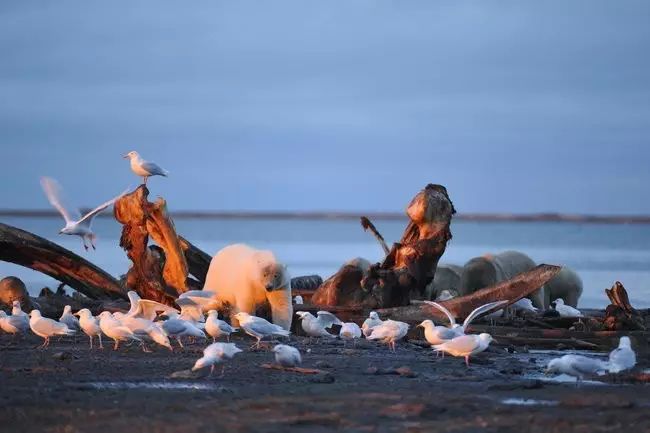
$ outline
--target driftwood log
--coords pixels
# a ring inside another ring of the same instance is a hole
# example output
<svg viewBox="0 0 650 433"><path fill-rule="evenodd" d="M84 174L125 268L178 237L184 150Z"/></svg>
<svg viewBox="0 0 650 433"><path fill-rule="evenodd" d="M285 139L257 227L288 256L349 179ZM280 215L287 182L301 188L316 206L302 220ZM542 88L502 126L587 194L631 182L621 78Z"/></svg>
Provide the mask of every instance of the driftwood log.
<svg viewBox="0 0 650 433"><path fill-rule="evenodd" d="M0 260L9 262L24 266L43 273L52 277L74 289L91 299L113 299L126 298L126 291L114 277L78 255L48 240L23 230L4 224L0 223Z"/></svg>
<svg viewBox="0 0 650 433"><path fill-rule="evenodd" d="M188 266L181 240L176 233L173 222L167 212L165 199L159 198L154 204L148 201L149 191L145 185L140 185L136 190L118 199L114 206L115 219L123 225L120 245L133 263L126 276L126 284L129 289L135 290L141 297L174 306L174 298L188 290ZM186 250L194 251L195 247L185 240ZM157 245L148 246L150 237L155 241Z"/></svg>
<svg viewBox="0 0 650 433"><path fill-rule="evenodd" d="M359 305L370 308L394 307L408 305L411 299L421 298L427 285L433 279L438 262L451 238L450 224L452 216L456 212L445 188L440 185L429 184L413 198L406 210L409 222L399 242L394 244L382 262L371 266L367 272L354 266L345 266L323 283L312 297L312 303L325 306L346 305ZM380 242L386 252L386 247L382 237L368 218L362 217L363 229L370 229Z"/></svg>
<svg viewBox="0 0 650 433"><path fill-rule="evenodd" d="M626 290L622 283L617 280L610 290L605 289L606 294L610 300L611 304L605 309L605 318L603 322L606 329L613 330L622 330L626 329L633 330L646 330L643 317L637 310L632 307Z"/></svg>

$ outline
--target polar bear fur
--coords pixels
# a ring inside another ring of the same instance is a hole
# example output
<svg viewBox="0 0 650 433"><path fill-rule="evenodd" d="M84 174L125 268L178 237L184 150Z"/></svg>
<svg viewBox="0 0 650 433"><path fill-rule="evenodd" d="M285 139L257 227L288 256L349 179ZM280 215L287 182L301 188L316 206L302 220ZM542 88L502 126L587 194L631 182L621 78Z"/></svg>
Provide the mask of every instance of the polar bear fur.
<svg viewBox="0 0 650 433"><path fill-rule="evenodd" d="M559 298L562 298L566 304L575 308L578 306L578 302L583 290L583 282L576 272L567 267L562 267L559 273L548 282L545 286L545 302L547 307L552 302Z"/></svg>
<svg viewBox="0 0 650 433"><path fill-rule="evenodd" d="M254 315L259 308L270 305L272 319L273 323L289 330L291 326L293 311L290 280L286 267L277 260L271 251L258 250L243 244L234 244L225 247L216 254L211 261L203 290L215 292L222 311L228 309L232 324L237 327L238 323L233 316L239 312L244 312Z"/></svg>
<svg viewBox="0 0 650 433"><path fill-rule="evenodd" d="M507 251L493 255L490 254L474 258L469 261L464 265L461 277L460 290L460 296L470 294L481 289L509 279L520 273L533 269L536 265L532 259L523 253L515 251ZM545 293L544 286L529 296L535 307L545 309Z"/></svg>
<svg viewBox="0 0 650 433"><path fill-rule="evenodd" d="M458 295L462 271L462 266L450 264L439 264L436 269L434 278L425 289L426 299L431 300L437 300L443 291L446 291L453 295Z"/></svg>

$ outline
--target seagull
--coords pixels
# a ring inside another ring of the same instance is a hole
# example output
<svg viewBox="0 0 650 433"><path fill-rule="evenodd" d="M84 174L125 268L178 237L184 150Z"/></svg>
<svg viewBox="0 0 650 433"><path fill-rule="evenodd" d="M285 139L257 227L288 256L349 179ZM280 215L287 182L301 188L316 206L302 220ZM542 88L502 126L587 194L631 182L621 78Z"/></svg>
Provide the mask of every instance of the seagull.
<svg viewBox="0 0 650 433"><path fill-rule="evenodd" d="M525 311L531 313L537 314L540 310L538 308L534 307L531 300L527 298L522 298L503 309L500 309L486 315L486 317L490 319L495 319L504 316L505 313L513 317L516 311Z"/></svg>
<svg viewBox="0 0 650 433"><path fill-rule="evenodd" d="M273 324L262 318L255 316L253 316L245 312L239 312L233 316L239 323L241 329L242 329L249 335L257 339L257 342L251 347L259 348L261 340L265 337L274 335L283 336L289 336L291 333L280 326Z"/></svg>
<svg viewBox="0 0 650 433"><path fill-rule="evenodd" d="M427 342L432 345L440 344L444 342L452 339L463 334L456 331L463 329L459 326L455 329L450 328L445 326L435 325L432 320L425 320L416 326L424 328L424 335Z"/></svg>
<svg viewBox="0 0 650 433"><path fill-rule="evenodd" d="M549 375L555 373L563 373L577 378L577 384L583 379L585 375L589 375L596 374L607 371L608 365L606 362L596 359L580 355L575 355L569 354L561 357L553 359L549 362L545 371L545 374Z"/></svg>
<svg viewBox="0 0 650 433"><path fill-rule="evenodd" d="M283 367L288 368L294 367L302 362L301 356L299 351L294 347L287 345L282 344L278 344L272 349L275 354L275 359L277 363Z"/></svg>
<svg viewBox="0 0 650 433"><path fill-rule="evenodd" d="M50 337L57 335L63 335L70 336L75 334L75 331L70 329L64 324L51 319L42 317L40 310L35 309L30 312L29 326L34 333L44 339L44 343L40 347L44 348L48 346Z"/></svg>
<svg viewBox="0 0 650 433"><path fill-rule="evenodd" d="M143 340L153 341L158 344L168 348L172 350L171 344L167 335L160 325L150 320L138 317L131 316L118 312L113 313L113 317L137 336ZM150 352L142 341L141 343L143 351Z"/></svg>
<svg viewBox="0 0 650 433"><path fill-rule="evenodd" d="M30 327L29 323L29 319L27 315L7 315L4 311L0 310L0 329L7 333L13 334L13 335L26 333Z"/></svg>
<svg viewBox="0 0 650 433"><path fill-rule="evenodd" d="M469 367L469 357L486 350L490 343L494 340L490 334L484 333L477 335L461 335L437 345L433 346L435 350L444 352L456 357L464 356L466 365Z"/></svg>
<svg viewBox="0 0 650 433"><path fill-rule="evenodd" d="M304 303L303 298L301 295L296 295L293 300L295 305L302 305Z"/></svg>
<svg viewBox="0 0 650 433"><path fill-rule="evenodd" d="M582 313L577 309L565 304L563 298L559 298L555 300L555 310L559 313L561 317L583 317Z"/></svg>
<svg viewBox="0 0 650 433"><path fill-rule="evenodd" d="M29 319L29 317L27 313L26 313L22 310L20 301L16 300L15 299L12 303L12 316L20 316Z"/></svg>
<svg viewBox="0 0 650 433"><path fill-rule="evenodd" d="M129 328L121 324L121 322L114 317L110 312L105 311L98 315L100 328L105 335L114 340L114 350L118 350L120 341L128 340L143 341L139 337L134 334Z"/></svg>
<svg viewBox="0 0 650 433"><path fill-rule="evenodd" d="M217 310L210 310L207 317L205 324L205 332L213 338L213 343L218 338L225 335L229 341L231 334L238 330L224 321L219 319Z"/></svg>
<svg viewBox="0 0 650 433"><path fill-rule="evenodd" d="M146 185L148 177L158 175L162 176L167 177L169 173L168 171L162 168L155 163L146 161L142 159L138 152L134 151L131 151L122 157L130 159L130 165L133 172L137 175L143 178L144 184Z"/></svg>
<svg viewBox="0 0 650 433"><path fill-rule="evenodd" d="M192 290L184 292L180 295L176 302L182 299L188 299L201 307L202 312L207 312L214 309L218 310L222 307L221 303L217 299L218 294L216 292L200 290Z"/></svg>
<svg viewBox="0 0 650 433"><path fill-rule="evenodd" d="M438 301L444 301L455 298L456 297L450 290L446 289L445 289L443 290L442 290L435 300Z"/></svg>
<svg viewBox="0 0 650 433"><path fill-rule="evenodd" d="M162 328L170 337L174 337L179 344L180 347L184 347L181 340L183 336L203 338L206 338L205 333L190 321L181 319L179 314L176 311L164 313L169 318L162 323Z"/></svg>
<svg viewBox="0 0 650 433"><path fill-rule="evenodd" d="M395 351L395 345L396 341L404 337L408 331L409 325L403 322L391 320L385 320L381 325L375 326L367 337L370 340L380 340L385 343L387 343L394 353Z"/></svg>
<svg viewBox="0 0 650 433"><path fill-rule="evenodd" d="M501 305L506 304L510 301L503 301L498 301L482 305L473 310L466 318L462 325L458 325L450 311L439 303L430 301L425 301L423 302L434 307L444 313L450 321L450 329L460 336L466 333L467 329L473 320L485 313Z"/></svg>
<svg viewBox="0 0 650 433"><path fill-rule="evenodd" d="M313 316L311 313L303 311L295 312L302 320L301 324L304 331L309 337L334 337L334 335L329 333L326 329L331 327L335 324L342 325L342 322L333 314L326 311L317 311L317 317Z"/></svg>
<svg viewBox="0 0 650 433"><path fill-rule="evenodd" d="M356 323L350 322L346 322L341 325L341 328L339 332L339 336L344 339L357 339L361 337L362 333L361 329Z"/></svg>
<svg viewBox="0 0 650 433"><path fill-rule="evenodd" d="M620 338L619 347L610 352L609 357L609 367L608 369L610 373L616 373L633 368L636 364L636 356L634 351L631 347L630 337L624 336Z"/></svg>
<svg viewBox="0 0 650 433"><path fill-rule="evenodd" d="M238 353L243 352L234 343L224 343L219 342L211 344L204 349L202 357L196 361L191 371L195 371L208 366L211 366L210 376L213 373L215 365L222 362L227 359L231 359ZM221 375L223 376L225 366L222 366L222 370Z"/></svg>
<svg viewBox="0 0 650 433"><path fill-rule="evenodd" d="M188 298L179 298L175 301L181 308L180 319L192 322L193 324L201 329L205 327L204 323L206 319L203 314L202 307L190 299Z"/></svg>
<svg viewBox="0 0 650 433"><path fill-rule="evenodd" d="M178 311L174 308L158 302L141 298L134 290L126 292L130 302L130 308L126 315L130 317L134 317L143 318L152 321L157 317L157 313L167 313L174 312L178 313Z"/></svg>
<svg viewBox="0 0 650 433"><path fill-rule="evenodd" d="M90 343L90 350L93 346L93 337L97 335L99 342L99 348L103 350L102 338L102 334L98 319L94 317L89 309L84 308L73 314L79 317L79 324L83 332L89 337Z"/></svg>
<svg viewBox="0 0 650 433"><path fill-rule="evenodd" d="M373 328L377 326L382 324L383 322L375 311L371 311L368 318L364 321L361 328L365 337L368 337L371 333Z"/></svg>
<svg viewBox="0 0 650 433"><path fill-rule="evenodd" d="M41 185L50 203L64 218L66 225L59 232L59 234L74 235L81 236L85 250L87 251L89 247L86 243L87 239L91 247L96 250L95 242L96 237L91 228L92 222L94 217L110 206L118 199L124 195L128 190L114 198L100 205L86 214L82 217L76 208L66 207L63 200L62 188L56 180L48 177L41 177Z"/></svg>
<svg viewBox="0 0 650 433"><path fill-rule="evenodd" d="M67 304L64 308L63 313L59 320L59 322L67 325L69 329L76 331L81 330L80 322L71 312L71 306Z"/></svg>

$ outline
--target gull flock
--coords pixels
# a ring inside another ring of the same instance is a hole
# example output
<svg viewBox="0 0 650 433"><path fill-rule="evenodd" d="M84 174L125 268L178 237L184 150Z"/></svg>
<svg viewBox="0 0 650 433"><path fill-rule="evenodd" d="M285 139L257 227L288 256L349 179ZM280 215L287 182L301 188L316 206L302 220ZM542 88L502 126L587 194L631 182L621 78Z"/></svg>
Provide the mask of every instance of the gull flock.
<svg viewBox="0 0 650 433"><path fill-rule="evenodd" d="M130 307L127 313L103 311L95 317L87 307L74 313L67 305L58 321L44 317L37 308L28 314L23 312L18 301L14 301L10 316L0 309L0 331L16 336L25 335L30 331L44 340L41 348L47 348L52 337L68 337L83 333L89 338L89 348L93 350L93 342L97 338L99 349L103 349L102 335L114 341L113 350L119 350L120 344L137 344L146 352L151 352L147 344L156 344L173 351L172 340L183 349L183 337L191 341L212 339L192 368L192 372L209 367L211 375L217 364L221 364L223 373L224 362L243 351L230 341L231 334L241 331L257 340L250 348L260 349L263 339L271 337L289 338L290 332L262 318L241 312L234 315L240 326L236 328L220 318L212 295L198 289L184 293L176 301L178 309L153 301L141 299L135 291L128 292ZM468 315L462 325L457 324L454 316L441 303L423 301L445 314L449 321L448 325L435 324L432 320L425 320L416 326L423 328L426 341L435 352L463 358L469 367L470 357L486 350L494 340L490 334L467 334L469 325L479 316L495 317L513 310L535 310L529 300L525 299L512 304L505 312L501 307L509 301L494 302L478 307ZM385 344L395 353L397 343L407 335L409 327L408 323L392 320L382 320L374 310L360 326L353 322L343 322L330 312L318 311L316 316L306 311L297 311L302 331L310 338L338 338L355 341L361 338ZM546 374L565 374L575 377L578 382L588 375L619 372L633 368L636 364L636 358L629 337L621 337L618 347L611 352L607 360L572 354L551 360L546 367ZM56 180L43 176L41 185L49 202L63 217L65 224L58 234L80 236L85 249L96 248L96 236L92 230L93 219L129 191L128 190L96 207L82 216L78 209L69 205L64 198L62 188ZM168 176L169 172L153 162L146 161L134 150L123 156L129 159L132 171L146 183L150 176ZM277 364L285 368L295 367L303 361L299 350L287 344L276 344L272 350ZM580 317L582 313L558 299L551 306L553 313L562 316ZM295 305L303 305L302 296L295 296ZM341 327L337 334L330 332L335 325ZM225 337L229 342L216 342Z"/></svg>

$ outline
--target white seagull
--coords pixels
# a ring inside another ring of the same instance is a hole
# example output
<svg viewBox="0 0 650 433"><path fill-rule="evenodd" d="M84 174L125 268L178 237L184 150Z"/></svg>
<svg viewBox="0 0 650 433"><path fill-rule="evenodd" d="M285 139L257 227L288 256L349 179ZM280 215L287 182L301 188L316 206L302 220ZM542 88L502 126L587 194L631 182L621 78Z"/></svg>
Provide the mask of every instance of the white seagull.
<svg viewBox="0 0 650 433"><path fill-rule="evenodd" d="M563 298L559 298L554 301L555 303L555 310L559 313L561 317L583 317L582 313L577 309L565 304Z"/></svg>
<svg viewBox="0 0 650 433"><path fill-rule="evenodd" d="M153 162L149 162L142 159L138 152L134 151L131 151L122 157L130 159L130 165L133 172L138 176L143 177L144 184L146 185L148 177L155 176L157 175L167 177L169 172Z"/></svg>
<svg viewBox="0 0 650 433"><path fill-rule="evenodd" d="M134 290L126 292L130 302L130 310L125 314L128 316L142 318L152 321L156 318L158 313L169 313L174 312L178 313L178 311L174 308L158 302L141 298Z"/></svg>
<svg viewBox="0 0 650 433"><path fill-rule="evenodd" d="M131 330L135 335L143 340L152 341L173 351L171 344L167 335L160 324L151 321L143 318L130 316L116 311L112 316L116 319L124 326ZM144 352L151 352L142 341L142 348Z"/></svg>
<svg viewBox="0 0 650 433"><path fill-rule="evenodd" d="M90 343L90 349L94 348L93 347L93 337L97 335L99 342L99 348L103 350L102 337L102 332L99 323L98 319L94 317L89 309L84 308L73 314L79 317L79 324L83 332L89 337Z"/></svg>
<svg viewBox="0 0 650 433"><path fill-rule="evenodd" d="M70 329L64 324L51 319L42 317L40 311L35 309L30 312L29 326L34 333L44 339L43 348L48 346L49 344L50 337L57 335L63 335L70 336L75 334L75 331Z"/></svg>
<svg viewBox="0 0 650 433"><path fill-rule="evenodd" d="M450 311L440 304L432 301L425 301L423 302L434 307L444 313L447 317L450 323L450 329L455 332L459 336L465 334L471 322L483 314L501 305L506 304L510 301L498 301L482 305L473 310L466 318L462 325L458 325Z"/></svg>
<svg viewBox="0 0 650 433"><path fill-rule="evenodd" d="M174 337L179 344L180 347L184 347L181 338L185 336L189 337L206 338L205 333L190 321L181 319L179 314L176 311L164 313L169 318L162 323L162 327L168 336Z"/></svg>
<svg viewBox="0 0 650 433"><path fill-rule="evenodd" d="M80 321L72 314L70 305L66 305L60 318L59 317L59 322L67 325L69 329L76 331L81 330Z"/></svg>
<svg viewBox="0 0 650 433"><path fill-rule="evenodd" d="M608 363L601 360L587 357L586 356L570 354L550 360L544 373L548 375L555 373L561 373L576 377L578 383L583 379L585 375L590 375L604 373L608 368Z"/></svg>
<svg viewBox="0 0 650 433"><path fill-rule="evenodd" d="M310 337L335 337L334 335L329 333L326 329L331 327L335 324L342 325L342 322L333 314L326 311L317 311L317 317L313 316L311 313L303 311L299 311L295 313L302 319L301 326L305 333Z"/></svg>
<svg viewBox="0 0 650 433"><path fill-rule="evenodd" d="M27 313L26 313L22 310L20 301L16 300L15 299L12 303L12 313L11 311L12 316L18 316L26 318L28 321L29 317Z"/></svg>
<svg viewBox="0 0 650 433"><path fill-rule="evenodd" d="M339 332L339 336L344 339L352 339L352 340L360 338L362 334L361 328L355 323L351 322L344 322L341 327Z"/></svg>
<svg viewBox="0 0 650 433"><path fill-rule="evenodd" d="M0 310L0 328L5 332L14 335L26 333L30 328L28 316L17 315L7 315L4 311Z"/></svg>
<svg viewBox="0 0 650 433"><path fill-rule="evenodd" d="M298 295L293 298L294 305L302 305L304 303L303 298L301 295Z"/></svg>
<svg viewBox="0 0 650 433"><path fill-rule="evenodd" d="M377 326L372 329L371 334L366 338L370 340L380 340L383 342L388 344L390 349L395 353L395 347L396 341L400 340L407 334L409 326L407 323L391 320L385 320L382 324Z"/></svg>
<svg viewBox="0 0 650 433"><path fill-rule="evenodd" d="M616 373L633 368L636 364L636 356L634 351L631 347L631 341L629 337L623 335L620 339L618 348L611 351L609 355L608 369L610 373Z"/></svg>
<svg viewBox="0 0 650 433"><path fill-rule="evenodd" d="M255 316L253 316L245 312L239 312L233 316L239 323L241 329L242 329L249 335L257 339L256 343L252 347L259 348L261 340L265 337L274 335L283 336L289 336L290 332L278 325L273 324L262 318Z"/></svg>
<svg viewBox="0 0 650 433"><path fill-rule="evenodd" d="M469 366L469 357L486 350L490 343L494 341L491 335L486 333L482 333L478 335L462 335L433 346L435 350L444 352L456 357L464 357L466 365Z"/></svg>
<svg viewBox="0 0 650 433"><path fill-rule="evenodd" d="M66 225L59 232L59 234L74 235L81 236L84 247L87 251L89 247L86 243L87 239L91 247L96 250L95 242L96 236L91 228L92 222L94 217L110 206L119 198L125 194L128 190L114 198L100 205L86 214L82 217L78 209L73 207L65 206L61 187L57 181L48 177L41 177L41 185L50 203L64 218Z"/></svg>
<svg viewBox="0 0 650 433"><path fill-rule="evenodd" d="M377 326L382 324L383 322L375 311L371 311L368 318L364 321L361 328L363 333L366 338L371 334L372 329Z"/></svg>
<svg viewBox="0 0 650 433"><path fill-rule="evenodd" d="M224 321L219 319L217 310L211 310L208 312L208 316L205 323L205 332L212 337L214 343L217 338L222 336L226 336L229 341L230 339L230 335L238 330Z"/></svg>
<svg viewBox="0 0 650 433"><path fill-rule="evenodd" d="M282 344L278 344L272 349L275 354L275 359L277 363L283 367L287 368L294 367L302 362L301 356L299 350L291 346Z"/></svg>
<svg viewBox="0 0 650 433"><path fill-rule="evenodd" d="M125 326L108 311L104 311L98 316L100 328L103 333L114 341L114 350L118 350L120 341L134 340L141 342L142 340L132 332L129 328Z"/></svg>
<svg viewBox="0 0 650 433"><path fill-rule="evenodd" d="M213 373L215 365L222 362L227 359L231 359L238 353L243 352L234 343L219 343L213 343L206 347L203 352L203 356L195 362L192 371L195 371L208 366L211 366L210 376ZM222 366L221 376L223 374L225 366Z"/></svg>

